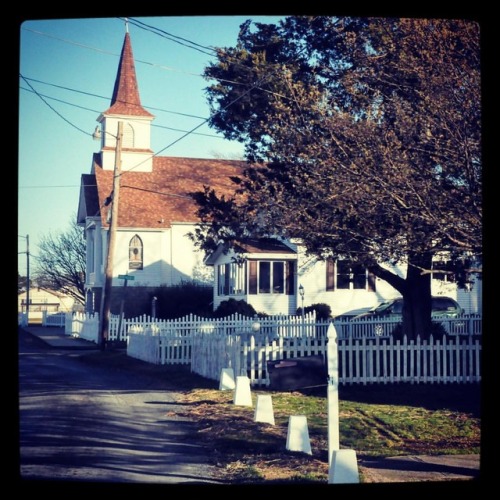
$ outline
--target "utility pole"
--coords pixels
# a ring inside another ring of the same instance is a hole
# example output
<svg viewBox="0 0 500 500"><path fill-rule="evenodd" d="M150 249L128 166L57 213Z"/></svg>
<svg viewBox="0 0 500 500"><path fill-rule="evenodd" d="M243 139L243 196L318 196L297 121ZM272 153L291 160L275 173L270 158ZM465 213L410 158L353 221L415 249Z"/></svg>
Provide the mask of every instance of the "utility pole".
<svg viewBox="0 0 500 500"><path fill-rule="evenodd" d="M29 258L30 254L29 249L29 235L27 235L26 238L26 246L27 268L27 282L26 303L26 309L27 325L29 325L29 317L30 295L30 265Z"/></svg>
<svg viewBox="0 0 500 500"><path fill-rule="evenodd" d="M105 347L108 336L111 299L111 295L113 271L113 261L118 219L119 196L121 173L121 154L123 131L123 122L118 121L118 132L116 137L115 160L113 179L113 186L111 212L111 216L108 233L107 256L105 270L105 281L103 291L101 298L101 307L100 322L98 336L98 343L101 350L105 350Z"/></svg>
<svg viewBox="0 0 500 500"><path fill-rule="evenodd" d="M28 325L29 323L29 316L30 294L30 269L29 254L30 256L29 247L29 235L23 236L18 236L26 239L26 251L24 252L17 252L20 253L26 253L27 266L26 287L26 319Z"/></svg>

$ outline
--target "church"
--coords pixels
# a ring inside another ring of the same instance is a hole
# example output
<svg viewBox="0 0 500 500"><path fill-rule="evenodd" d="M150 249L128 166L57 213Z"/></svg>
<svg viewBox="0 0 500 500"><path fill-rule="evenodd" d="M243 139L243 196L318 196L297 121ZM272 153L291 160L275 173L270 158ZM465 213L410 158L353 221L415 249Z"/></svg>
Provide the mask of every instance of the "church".
<svg viewBox="0 0 500 500"><path fill-rule="evenodd" d="M100 150L93 154L90 174L82 174L76 222L83 228L86 241L86 312L99 312L104 281L113 192L119 184L119 197L112 271L113 287L123 285L118 276L129 275L134 277L129 286L151 287L169 286L192 280L211 285L212 269L203 262L205 256L196 250L188 236L197 223L196 206L189 193L203 189L203 185L210 185L220 193L233 193L233 185L229 177L241 173L246 164L238 161L157 156L151 149L151 124L155 117L141 105L130 34L126 31L110 106L99 115L95 136L100 138ZM115 163L119 163L119 180L114 182Z"/></svg>

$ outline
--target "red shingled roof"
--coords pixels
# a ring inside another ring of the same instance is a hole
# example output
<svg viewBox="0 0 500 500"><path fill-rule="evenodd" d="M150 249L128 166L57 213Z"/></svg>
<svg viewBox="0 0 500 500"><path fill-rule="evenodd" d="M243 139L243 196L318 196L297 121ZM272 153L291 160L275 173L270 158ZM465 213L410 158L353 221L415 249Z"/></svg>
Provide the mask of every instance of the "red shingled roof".
<svg viewBox="0 0 500 500"><path fill-rule="evenodd" d="M122 49L118 71L111 102L111 107L103 114L120 114L134 116L143 116L152 117L153 115L144 109L141 104L136 75L135 66L129 34L127 31L124 41Z"/></svg>
<svg viewBox="0 0 500 500"><path fill-rule="evenodd" d="M153 172L123 171L120 184L119 211L117 224L119 228L168 228L175 222L195 224L199 222L196 212L198 207L188 194L202 190L205 185L215 189L218 194L232 195L236 187L230 180L231 176L240 175L247 164L242 161L153 156ZM106 115L113 114L152 117L141 105L130 38L127 31L124 41L110 108L102 114ZM105 209L105 201L112 193L113 171L102 169L101 153L94 153L92 174L82 176L82 193L83 197L80 201L85 204L80 216L101 216L102 226L107 226L107 212L111 207L110 203ZM134 152L153 151L134 148ZM127 149L123 147L122 154L127 153Z"/></svg>
<svg viewBox="0 0 500 500"><path fill-rule="evenodd" d="M120 185L118 227L157 228L167 228L174 222L198 223L200 219L196 216L197 204L187 195L194 191L202 191L204 185L210 186L219 194L232 195L237 185L230 181L230 176L240 175L247 164L241 161L171 157L153 157L153 172L140 172L128 171L122 172ZM103 226L106 226L106 217L103 208L105 199L111 194L112 188L113 171L103 170L99 164L100 154L94 156L94 169Z"/></svg>

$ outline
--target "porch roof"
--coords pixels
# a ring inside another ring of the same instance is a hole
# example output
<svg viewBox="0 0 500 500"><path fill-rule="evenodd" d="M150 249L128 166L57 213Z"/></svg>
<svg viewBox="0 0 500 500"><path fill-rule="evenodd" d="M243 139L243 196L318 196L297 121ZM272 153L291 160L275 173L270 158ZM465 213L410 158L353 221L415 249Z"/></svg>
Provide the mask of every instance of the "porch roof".
<svg viewBox="0 0 500 500"><path fill-rule="evenodd" d="M275 238L262 238L258 239L247 239L238 241L234 243L234 248L237 253L263 253L296 254L296 251L281 241Z"/></svg>
<svg viewBox="0 0 500 500"><path fill-rule="evenodd" d="M234 241L229 251L238 254L244 255L248 258L273 258L281 257L296 258L298 252L282 241L276 238L250 238ZM227 253L227 246L220 244L214 252L206 258L205 263L208 265L215 265L221 255Z"/></svg>

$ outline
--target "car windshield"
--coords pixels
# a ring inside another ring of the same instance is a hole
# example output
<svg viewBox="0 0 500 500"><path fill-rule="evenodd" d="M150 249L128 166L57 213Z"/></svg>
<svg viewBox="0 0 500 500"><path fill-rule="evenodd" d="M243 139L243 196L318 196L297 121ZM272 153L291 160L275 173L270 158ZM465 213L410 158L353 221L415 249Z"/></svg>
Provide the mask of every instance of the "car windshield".
<svg viewBox="0 0 500 500"><path fill-rule="evenodd" d="M371 310L371 312L376 313L381 313L387 310L393 303L393 301L389 301L387 302L383 302L378 305Z"/></svg>
<svg viewBox="0 0 500 500"><path fill-rule="evenodd" d="M385 301L372 308L369 312L373 314L402 314L403 301L399 299L393 300Z"/></svg>
<svg viewBox="0 0 500 500"><path fill-rule="evenodd" d="M456 309L455 305L451 300L443 298L444 299L434 299L432 305L433 311L445 311L450 310L452 311Z"/></svg>

